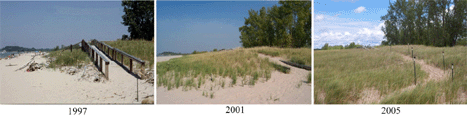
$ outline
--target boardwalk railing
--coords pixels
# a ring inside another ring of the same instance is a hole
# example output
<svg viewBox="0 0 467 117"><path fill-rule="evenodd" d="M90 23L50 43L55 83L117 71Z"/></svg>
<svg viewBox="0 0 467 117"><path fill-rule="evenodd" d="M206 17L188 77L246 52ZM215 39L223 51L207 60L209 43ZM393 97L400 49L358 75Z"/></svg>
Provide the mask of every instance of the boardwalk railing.
<svg viewBox="0 0 467 117"><path fill-rule="evenodd" d="M114 48L104 43L100 42L96 40L92 40L91 43L94 45L103 52L104 52L104 54L108 55L110 59L115 60L113 61L118 62L124 66L125 66L124 61L124 57L126 57L129 59L129 63L128 68L130 72L133 72L133 61L135 61L140 64L142 68L145 64L145 61L144 61L129 54L116 48ZM120 61L117 60L117 58L120 58ZM120 56L117 56L118 55Z"/></svg>
<svg viewBox="0 0 467 117"><path fill-rule="evenodd" d="M109 60L103 56L106 56L98 51L97 48L92 48L89 43L83 40L81 42L81 48L83 51L88 53L92 59L93 63L97 66L98 66L98 70L104 73L104 74L108 81L109 77L109 72L108 68L110 60ZM103 59L105 63L105 71L106 72L102 71L102 67L103 67L102 63Z"/></svg>

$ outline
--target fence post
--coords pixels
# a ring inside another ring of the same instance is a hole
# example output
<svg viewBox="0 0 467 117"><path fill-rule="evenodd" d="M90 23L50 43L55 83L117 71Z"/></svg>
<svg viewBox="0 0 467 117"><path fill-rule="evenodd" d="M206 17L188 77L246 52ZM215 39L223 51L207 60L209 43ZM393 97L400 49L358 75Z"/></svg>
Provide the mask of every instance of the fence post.
<svg viewBox="0 0 467 117"><path fill-rule="evenodd" d="M106 62L105 65L105 72L107 80L109 80L109 69L108 71L109 62Z"/></svg>
<svg viewBox="0 0 467 117"><path fill-rule="evenodd" d="M416 68L415 64L416 66L415 61L415 57L413 57L414 65L414 77L415 81L414 79L415 83L415 86L417 84L416 75Z"/></svg>
<svg viewBox="0 0 467 117"><path fill-rule="evenodd" d="M124 65L123 60L124 62L123 56L122 52L121 54L120 52L121 56L121 61L122 65Z"/></svg>
<svg viewBox="0 0 467 117"><path fill-rule="evenodd" d="M132 58L128 59L130 60L130 64L129 65L130 69L130 73L134 71L132 71L133 68L132 64L133 65L132 59L133 60Z"/></svg>
<svg viewBox="0 0 467 117"><path fill-rule="evenodd" d="M413 47L411 47L412 51L412 57L414 57L413 54Z"/></svg>
<svg viewBox="0 0 467 117"><path fill-rule="evenodd" d="M444 55L444 51L442 51L443 57L443 70L445 74L445 62Z"/></svg>
<svg viewBox="0 0 467 117"><path fill-rule="evenodd" d="M72 44L70 44L70 50L72 53Z"/></svg>
<svg viewBox="0 0 467 117"><path fill-rule="evenodd" d="M102 66L103 68L102 63L102 57L99 57L99 70L102 71Z"/></svg>

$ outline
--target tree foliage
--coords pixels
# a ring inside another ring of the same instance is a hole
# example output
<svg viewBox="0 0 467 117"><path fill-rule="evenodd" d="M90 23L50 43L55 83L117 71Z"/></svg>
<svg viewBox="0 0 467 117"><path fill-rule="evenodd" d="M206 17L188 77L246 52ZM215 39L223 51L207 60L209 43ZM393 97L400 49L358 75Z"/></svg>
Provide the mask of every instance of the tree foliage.
<svg viewBox="0 0 467 117"><path fill-rule="evenodd" d="M382 42L383 45L406 44L420 44L436 46L454 46L462 38L467 36L467 0L421 0L417 1L413 0L405 1L407 0L398 0L390 4L387 14L381 17L381 20L384 20L385 27L382 27L382 30L385 34L385 41ZM449 7L454 6L452 9Z"/></svg>
<svg viewBox="0 0 467 117"><path fill-rule="evenodd" d="M280 6L275 5L267 8L263 7L258 11L252 10L248 10L249 16L248 18L244 18L245 20L244 26L240 27L239 30L241 33L240 39L243 47L267 46L286 47L311 47L311 1L279 1Z"/></svg>
<svg viewBox="0 0 467 117"><path fill-rule="evenodd" d="M128 31L130 34L130 38L133 39L143 39L148 40L150 41L154 35L154 2L153 0L149 1L137 1L123 0L121 5L125 8L124 9L125 14L122 16L123 20L122 24L126 25L124 26L130 26L128 27Z"/></svg>

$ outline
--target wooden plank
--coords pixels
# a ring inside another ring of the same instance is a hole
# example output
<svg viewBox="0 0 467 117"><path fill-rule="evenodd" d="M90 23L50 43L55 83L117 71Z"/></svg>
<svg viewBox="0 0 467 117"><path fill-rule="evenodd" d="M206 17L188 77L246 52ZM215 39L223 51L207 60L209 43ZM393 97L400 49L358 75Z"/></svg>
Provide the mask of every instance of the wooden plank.
<svg viewBox="0 0 467 117"><path fill-rule="evenodd" d="M125 52L120 50L116 48L114 48L116 51L134 60L135 60L140 63L143 63L144 61L138 58L126 53Z"/></svg>
<svg viewBox="0 0 467 117"><path fill-rule="evenodd" d="M91 46L91 49L95 51L96 54L102 57L106 56L98 51L100 50L97 50L97 48L92 48ZM104 58L105 63L106 62L108 62L111 61L106 58Z"/></svg>
<svg viewBox="0 0 467 117"><path fill-rule="evenodd" d="M299 64L286 61L280 60L282 62L289 65L300 68L305 69L310 71L311 70L311 66L303 65Z"/></svg>

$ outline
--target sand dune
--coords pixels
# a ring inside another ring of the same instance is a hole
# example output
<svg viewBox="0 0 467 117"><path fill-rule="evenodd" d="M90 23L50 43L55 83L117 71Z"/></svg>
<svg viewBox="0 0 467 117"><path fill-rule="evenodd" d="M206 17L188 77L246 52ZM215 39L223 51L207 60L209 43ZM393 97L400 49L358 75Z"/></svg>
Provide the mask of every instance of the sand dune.
<svg viewBox="0 0 467 117"><path fill-rule="evenodd" d="M8 60L0 60L0 71L1 75L0 84L0 103L5 104L78 104L128 104L141 103L143 97L150 95L154 95L154 87L143 80L139 80L139 102L136 101L136 79L113 62L109 64L110 80L102 83L97 83L85 81L78 81L81 75L69 75L61 72L57 69L47 69L31 72L27 72L24 70L14 71L29 62L33 54L25 54L16 58ZM38 63L42 63L47 60L41 56L36 56L34 60ZM16 66L5 66L11 63L12 64L19 64ZM76 74L82 74L81 72Z"/></svg>
<svg viewBox="0 0 467 117"><path fill-rule="evenodd" d="M276 71L272 72L270 81L257 81L260 82L253 86L249 86L249 85L228 87L222 88L214 83L207 83L198 90L193 89L186 91L182 91L183 88L173 89L169 91L166 87L157 87L157 98L156 103L159 104L311 104L311 85L306 83L305 83L307 76L310 72L306 70L293 67L280 62L278 57L272 57L260 54L258 55L261 57L269 57L269 60L291 68L290 74L286 74ZM222 80L230 80L230 78L217 77L215 81ZM207 92L209 96L202 96L203 92ZM209 98L211 93L213 93L213 99ZM214 86L213 90L209 89Z"/></svg>

